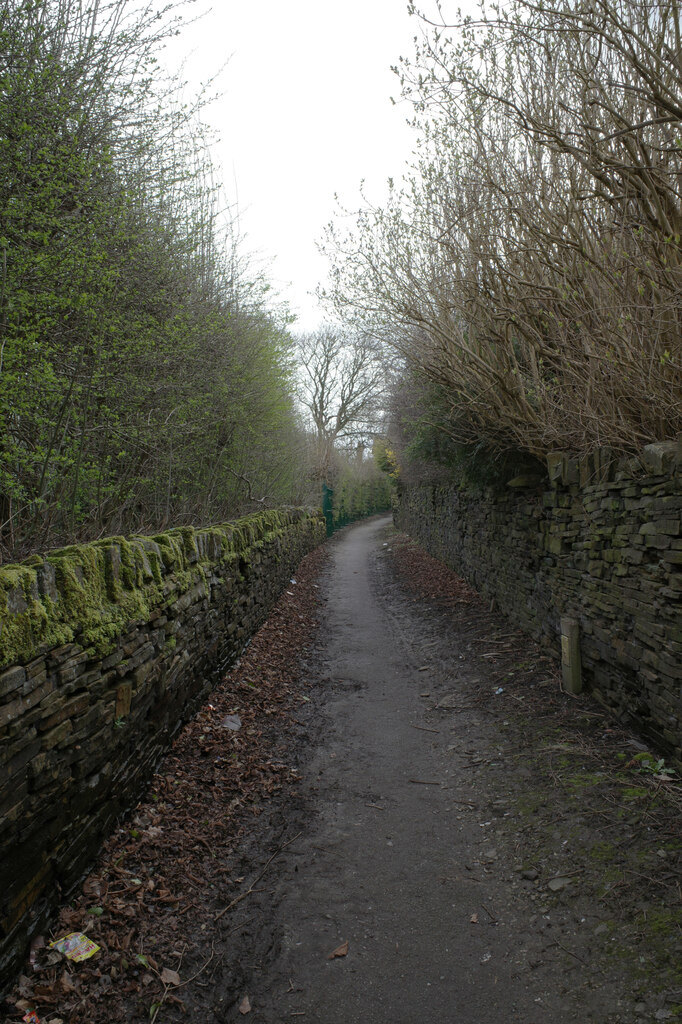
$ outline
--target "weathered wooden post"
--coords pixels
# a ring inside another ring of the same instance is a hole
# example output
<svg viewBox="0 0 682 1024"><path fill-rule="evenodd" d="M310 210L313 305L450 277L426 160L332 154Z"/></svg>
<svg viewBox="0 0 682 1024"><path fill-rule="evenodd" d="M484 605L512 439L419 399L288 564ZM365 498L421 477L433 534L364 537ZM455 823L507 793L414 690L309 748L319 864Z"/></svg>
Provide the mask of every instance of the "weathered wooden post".
<svg viewBox="0 0 682 1024"><path fill-rule="evenodd" d="M582 692L582 682L580 648L579 624L577 619L570 617L560 617L561 638L562 669L563 686L567 692L577 694Z"/></svg>

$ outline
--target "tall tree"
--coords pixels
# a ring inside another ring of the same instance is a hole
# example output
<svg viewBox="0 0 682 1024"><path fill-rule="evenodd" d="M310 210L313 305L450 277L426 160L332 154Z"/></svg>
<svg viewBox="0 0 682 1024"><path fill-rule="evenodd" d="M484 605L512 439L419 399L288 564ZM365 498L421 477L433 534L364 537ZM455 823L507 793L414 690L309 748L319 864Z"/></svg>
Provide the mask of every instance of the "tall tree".
<svg viewBox="0 0 682 1024"><path fill-rule="evenodd" d="M385 390L385 370L376 347L365 336L346 333L339 328L326 325L316 331L301 335L296 339L299 366L298 397L308 416L313 429L316 449L315 472L318 479L328 481L333 467L333 456L336 449L348 452L358 446L365 447L375 427Z"/></svg>

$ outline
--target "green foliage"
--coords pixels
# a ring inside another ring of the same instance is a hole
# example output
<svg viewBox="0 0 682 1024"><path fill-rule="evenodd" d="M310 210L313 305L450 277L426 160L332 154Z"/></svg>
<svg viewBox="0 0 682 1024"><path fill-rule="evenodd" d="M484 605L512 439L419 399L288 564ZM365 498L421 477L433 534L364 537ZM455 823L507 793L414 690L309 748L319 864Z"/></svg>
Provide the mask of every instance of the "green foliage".
<svg viewBox="0 0 682 1024"><path fill-rule="evenodd" d="M459 410L452 403L445 389L406 371L393 394L390 425L391 445L390 451L394 466L392 475L402 483L430 479L434 482L455 483L466 486L501 488L512 478L527 473L544 475L545 467L529 453L511 448L499 450L482 439L466 443L460 440Z"/></svg>
<svg viewBox="0 0 682 1024"><path fill-rule="evenodd" d="M159 77L154 55L163 38L177 29L176 3L166 8L160 22L153 11L115 0L104 8L75 0L8 0L0 13L0 547L9 558L71 538L163 528L173 523L222 521L250 503L256 489L274 503L290 497L295 471L290 442L297 430L293 401L286 311L266 308L267 285L241 262L230 224L221 224L197 106L187 109L175 100L174 85Z"/></svg>
<svg viewBox="0 0 682 1024"><path fill-rule="evenodd" d="M664 758L658 758L648 752L641 752L632 759L632 763L636 771L646 775L652 775L663 780L668 780L674 778L676 772L674 768L666 765Z"/></svg>
<svg viewBox="0 0 682 1024"><path fill-rule="evenodd" d="M349 460L344 460L338 467L334 486L331 497L331 530L338 529L359 518L390 510L393 490L389 481L369 459L359 465Z"/></svg>
<svg viewBox="0 0 682 1024"><path fill-rule="evenodd" d="M372 452L374 460L377 466L383 473L387 474L394 483L398 481L400 474L400 467L396 453L391 446L391 442L387 439L383 438L376 438L374 442Z"/></svg>

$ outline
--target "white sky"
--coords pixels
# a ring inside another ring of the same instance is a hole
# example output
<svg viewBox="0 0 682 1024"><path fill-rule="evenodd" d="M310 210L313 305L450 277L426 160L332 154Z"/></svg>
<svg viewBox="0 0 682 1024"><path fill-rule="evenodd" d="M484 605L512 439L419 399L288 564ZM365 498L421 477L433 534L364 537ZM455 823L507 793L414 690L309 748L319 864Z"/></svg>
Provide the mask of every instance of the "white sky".
<svg viewBox="0 0 682 1024"><path fill-rule="evenodd" d="M407 13L406 0L218 0L198 23L187 27L167 51L167 63L186 57L185 75L191 88L228 62L219 81L222 97L206 112L205 119L219 133L220 142L212 152L222 171L228 198L237 201L247 250L270 262L267 276L299 316L296 329L313 329L323 317L312 293L326 274L326 263L314 246L336 212L335 192L347 208L358 207L360 180L365 179L368 196L380 202L388 176L399 179L414 142L406 123L409 107L391 104L390 96L399 97L399 82L389 69L401 55L412 56L419 23Z"/></svg>

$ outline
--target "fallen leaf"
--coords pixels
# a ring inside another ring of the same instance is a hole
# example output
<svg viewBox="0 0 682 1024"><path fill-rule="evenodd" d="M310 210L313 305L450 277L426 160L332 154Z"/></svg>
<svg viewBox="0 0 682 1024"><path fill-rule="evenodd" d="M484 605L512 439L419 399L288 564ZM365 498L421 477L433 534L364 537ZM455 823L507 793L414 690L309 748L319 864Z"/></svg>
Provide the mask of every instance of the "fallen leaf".
<svg viewBox="0 0 682 1024"><path fill-rule="evenodd" d="M241 727L241 720L239 716L240 715L232 714L224 717L221 723L221 727L233 731L238 731Z"/></svg>
<svg viewBox="0 0 682 1024"><path fill-rule="evenodd" d="M64 971L62 974L60 981L60 986L63 992L67 993L75 991L75 987L71 978L68 972Z"/></svg>
<svg viewBox="0 0 682 1024"><path fill-rule="evenodd" d="M38 1002L50 1004L56 1004L59 998L55 988L53 985L43 984L36 984L33 991L35 1001Z"/></svg>
<svg viewBox="0 0 682 1024"><path fill-rule="evenodd" d="M470 918L470 923L476 924L480 922L479 921L477 913L473 913Z"/></svg>
<svg viewBox="0 0 682 1024"><path fill-rule="evenodd" d="M251 1006L248 994L243 997L243 998L239 1006L239 1010L240 1014L245 1015L251 1012Z"/></svg>
<svg viewBox="0 0 682 1024"><path fill-rule="evenodd" d="M165 985L171 985L178 986L182 983L178 973L168 968L164 968L161 974L161 982Z"/></svg>
<svg viewBox="0 0 682 1024"><path fill-rule="evenodd" d="M347 939L346 941L339 946L333 951L328 955L327 959L331 960L337 958L345 957L348 953L349 949L349 943Z"/></svg>

